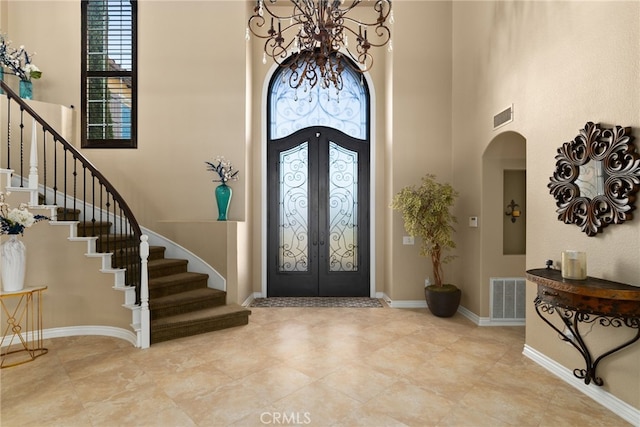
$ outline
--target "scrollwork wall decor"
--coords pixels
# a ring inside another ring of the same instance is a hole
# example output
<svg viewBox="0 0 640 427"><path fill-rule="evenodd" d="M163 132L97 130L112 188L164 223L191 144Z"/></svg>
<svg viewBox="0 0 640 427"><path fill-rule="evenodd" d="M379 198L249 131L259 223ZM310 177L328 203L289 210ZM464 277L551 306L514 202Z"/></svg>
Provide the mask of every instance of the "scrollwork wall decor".
<svg viewBox="0 0 640 427"><path fill-rule="evenodd" d="M556 161L556 169L548 185L550 192L556 200L558 219L568 224L575 224L589 236L594 236L610 224L620 224L633 218L631 213L634 209L635 195L640 188L640 157L633 143L634 138L631 134L631 128L618 126L611 128L601 128L599 124L587 122L579 134L571 142L566 142L557 150Z"/></svg>

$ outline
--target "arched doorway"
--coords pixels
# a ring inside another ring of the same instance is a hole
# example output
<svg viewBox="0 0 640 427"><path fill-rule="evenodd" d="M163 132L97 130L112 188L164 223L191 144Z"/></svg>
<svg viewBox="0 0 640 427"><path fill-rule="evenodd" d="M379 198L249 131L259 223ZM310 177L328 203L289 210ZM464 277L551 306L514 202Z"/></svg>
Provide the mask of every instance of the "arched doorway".
<svg viewBox="0 0 640 427"><path fill-rule="evenodd" d="M369 205L370 187L370 105L368 85L360 75L347 66L343 74L343 88L339 93L332 89L322 89L319 84L313 88L295 89L290 87L286 78L287 68L278 68L271 79L267 95L267 296L370 296L370 215Z"/></svg>
<svg viewBox="0 0 640 427"><path fill-rule="evenodd" d="M526 184L526 138L517 132L507 131L496 136L487 147L482 158L482 210L483 226L481 230L481 270L482 298L481 317L495 319L496 315L492 308L499 303L494 299L504 297L497 289L491 290L491 283L509 283L515 286L513 294L520 298L521 288L524 288L526 263L526 231L527 215ZM520 313L524 311L524 301L517 300L508 310ZM508 206L513 201L516 206L517 216L506 215L514 209ZM504 290L510 297L513 290Z"/></svg>

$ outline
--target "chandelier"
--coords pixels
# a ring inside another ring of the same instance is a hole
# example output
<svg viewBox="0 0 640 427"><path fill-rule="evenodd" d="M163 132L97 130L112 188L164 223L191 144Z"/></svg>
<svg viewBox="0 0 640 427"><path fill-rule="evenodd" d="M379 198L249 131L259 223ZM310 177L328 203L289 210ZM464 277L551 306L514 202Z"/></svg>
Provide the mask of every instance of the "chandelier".
<svg viewBox="0 0 640 427"><path fill-rule="evenodd" d="M274 12L279 0L256 0L254 11L248 22L246 37L250 40L250 33L261 39L265 39L263 61L269 56L280 66L288 69L288 81L291 88L297 89L303 85L311 89L319 83L324 89L334 86L337 92L343 88L342 73L346 65L361 74L370 70L373 64L373 57L369 51L370 47L379 47L389 44L388 50L392 49L391 33L387 23L393 24L393 16L391 6L392 0L368 0L373 5L361 7L360 10L370 10L373 15L369 21L363 21L347 16L363 0L349 0L349 4L345 6L345 0L280 0L280 4L290 2L292 9L289 15L279 15Z"/></svg>

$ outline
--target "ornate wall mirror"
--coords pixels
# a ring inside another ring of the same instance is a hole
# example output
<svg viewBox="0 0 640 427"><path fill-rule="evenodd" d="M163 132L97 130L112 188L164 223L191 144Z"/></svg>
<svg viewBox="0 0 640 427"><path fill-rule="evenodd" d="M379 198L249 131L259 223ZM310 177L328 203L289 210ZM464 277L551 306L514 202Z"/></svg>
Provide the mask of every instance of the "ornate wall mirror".
<svg viewBox="0 0 640 427"><path fill-rule="evenodd" d="M558 219L568 224L575 224L589 236L594 236L609 224L619 224L631 219L634 208L635 194L640 188L640 157L634 146L630 128L616 126L612 128L601 128L599 124L588 122L575 139L565 143L557 150L556 161L556 169L547 186L556 200Z"/></svg>

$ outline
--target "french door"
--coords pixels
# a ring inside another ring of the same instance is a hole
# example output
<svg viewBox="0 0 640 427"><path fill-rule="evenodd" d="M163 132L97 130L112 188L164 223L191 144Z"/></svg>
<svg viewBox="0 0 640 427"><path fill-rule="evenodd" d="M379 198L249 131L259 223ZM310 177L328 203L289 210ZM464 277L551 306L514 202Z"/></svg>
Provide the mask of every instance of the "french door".
<svg viewBox="0 0 640 427"><path fill-rule="evenodd" d="M369 251L369 142L349 136L336 129L318 126L300 130L283 138L269 141L267 152L268 195L267 292L269 296L370 296Z"/></svg>

